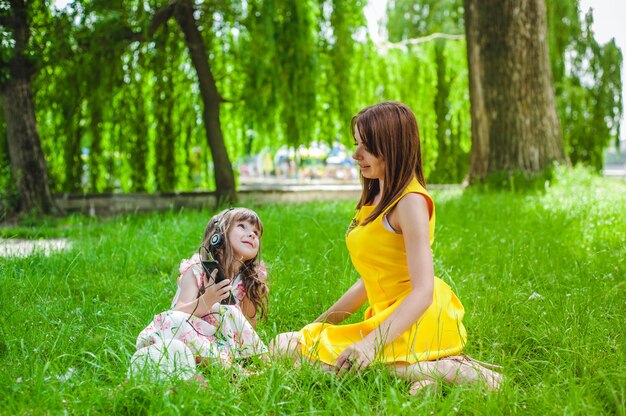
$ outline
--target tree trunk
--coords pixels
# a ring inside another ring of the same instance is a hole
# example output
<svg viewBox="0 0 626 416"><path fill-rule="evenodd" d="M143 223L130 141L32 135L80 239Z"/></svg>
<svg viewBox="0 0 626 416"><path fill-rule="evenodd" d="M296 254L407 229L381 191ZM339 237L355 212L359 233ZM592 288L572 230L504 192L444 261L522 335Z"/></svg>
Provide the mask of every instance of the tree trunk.
<svg viewBox="0 0 626 416"><path fill-rule="evenodd" d="M435 53L435 60L437 79L437 90L434 102L434 106L436 117L436 136L438 145L437 154L438 152L435 168L433 172L439 182L444 183L451 183L456 182L454 167L455 159L451 153L455 151L449 143L450 137L449 138L450 123L448 119L450 83L446 75L446 62L445 51L446 41L442 39L436 39L434 47Z"/></svg>
<svg viewBox="0 0 626 416"><path fill-rule="evenodd" d="M523 173L529 175L541 173L550 167L553 162L566 163L560 126L557 116L551 71L548 54L545 0L464 0L472 123L472 147L469 177L470 183L482 182L495 173Z"/></svg>
<svg viewBox="0 0 626 416"><path fill-rule="evenodd" d="M36 213L47 214L59 212L49 188L46 164L41 147L37 128L30 80L24 79L11 79L4 85L2 93L4 117L7 125L7 140L12 171L13 176L17 183L17 188L20 195L20 211L25 212L35 211Z"/></svg>
<svg viewBox="0 0 626 416"><path fill-rule="evenodd" d="M46 163L42 150L36 124L35 109L31 84L31 78L34 73L34 66L27 56L26 50L30 33L27 17L28 13L25 1L21 0L13 0L10 4L10 13L7 26L11 28L15 44L13 56L8 62L0 62L0 66L7 68L9 73L9 78L2 86L3 111L7 129L7 140L10 162L13 176L17 184L17 189L20 195L20 211L47 214L60 212L52 196L49 185Z"/></svg>
<svg viewBox="0 0 626 416"><path fill-rule="evenodd" d="M216 188L219 202L231 202L235 196L235 184L232 166L225 147L220 122L220 105L223 100L218 91L210 66L203 39L194 16L194 6L190 0L180 0L176 8L175 17L183 32L193 65L198 76L199 85L204 106L203 116L208 145L210 149L214 163Z"/></svg>

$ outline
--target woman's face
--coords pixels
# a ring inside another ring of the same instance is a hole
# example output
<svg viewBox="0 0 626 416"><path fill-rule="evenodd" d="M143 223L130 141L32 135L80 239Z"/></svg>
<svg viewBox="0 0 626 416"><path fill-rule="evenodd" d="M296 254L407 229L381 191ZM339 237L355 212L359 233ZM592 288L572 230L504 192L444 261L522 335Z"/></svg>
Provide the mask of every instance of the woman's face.
<svg viewBox="0 0 626 416"><path fill-rule="evenodd" d="M384 179L385 166L383 159L372 155L367 149L360 136L357 128L356 127L354 135L356 148L352 156L352 158L356 161L360 168L361 173L365 178L372 179Z"/></svg>

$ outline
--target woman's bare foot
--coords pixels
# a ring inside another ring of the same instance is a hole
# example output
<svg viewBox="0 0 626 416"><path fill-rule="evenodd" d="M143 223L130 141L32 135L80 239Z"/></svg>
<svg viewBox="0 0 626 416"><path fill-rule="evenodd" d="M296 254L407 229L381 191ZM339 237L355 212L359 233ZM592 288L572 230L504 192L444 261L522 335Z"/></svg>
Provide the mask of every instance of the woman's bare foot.
<svg viewBox="0 0 626 416"><path fill-rule="evenodd" d="M434 391L437 387L437 382L434 380L427 379L423 379L412 383L409 389L409 395L414 396L421 392Z"/></svg>
<svg viewBox="0 0 626 416"><path fill-rule="evenodd" d="M438 360L418 362L414 364L395 364L393 368L394 372L399 376L412 382L410 393L433 384L427 382L441 380L455 385L467 383L484 383L489 390L496 391L500 389L503 381L503 376L493 369L501 369L501 367L492 365L478 361L466 355L446 357Z"/></svg>
<svg viewBox="0 0 626 416"><path fill-rule="evenodd" d="M474 359L466 355L461 355L443 358L440 362L444 362L447 367L443 380L456 384L477 382L484 383L487 388L492 391L499 391L503 382L503 375L493 370L498 369L502 369L502 367L482 362Z"/></svg>

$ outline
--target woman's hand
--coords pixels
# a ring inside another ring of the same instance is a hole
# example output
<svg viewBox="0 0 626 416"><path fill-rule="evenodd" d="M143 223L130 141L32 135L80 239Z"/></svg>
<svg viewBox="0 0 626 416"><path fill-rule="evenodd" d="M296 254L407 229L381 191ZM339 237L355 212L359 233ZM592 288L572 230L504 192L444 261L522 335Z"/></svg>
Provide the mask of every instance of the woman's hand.
<svg viewBox="0 0 626 416"><path fill-rule="evenodd" d="M362 340L347 347L339 356L336 363L335 368L339 373L352 370L362 370L371 364L375 357L375 351L374 344L365 340Z"/></svg>
<svg viewBox="0 0 626 416"><path fill-rule="evenodd" d="M205 287L205 291L200 297L200 301L210 310L213 305L220 302L228 297L232 288L230 284L230 280L226 279L216 284L214 282L218 271L216 268L211 275L211 279L207 279L206 275L204 278Z"/></svg>

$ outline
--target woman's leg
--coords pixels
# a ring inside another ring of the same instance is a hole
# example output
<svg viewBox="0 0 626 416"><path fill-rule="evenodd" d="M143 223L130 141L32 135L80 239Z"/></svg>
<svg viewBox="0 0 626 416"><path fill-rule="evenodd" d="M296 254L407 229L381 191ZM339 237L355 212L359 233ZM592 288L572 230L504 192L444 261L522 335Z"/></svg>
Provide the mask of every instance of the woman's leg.
<svg viewBox="0 0 626 416"><path fill-rule="evenodd" d="M336 372L335 367L322 362L312 360L302 355L301 348L298 342L298 332L289 332L285 333L282 333L276 336L269 346L270 355L274 357L287 357L291 358L296 366L300 365L302 360L305 360L313 365L318 365L321 370L328 372Z"/></svg>
<svg viewBox="0 0 626 416"><path fill-rule="evenodd" d="M503 381L503 375L493 370L497 369L501 371L502 367L482 362L474 359L467 355L460 355L458 356L446 357L443 361L447 362L449 368L447 376L451 383L458 384L476 382L484 383L489 390L495 391L499 390Z"/></svg>
<svg viewBox="0 0 626 416"><path fill-rule="evenodd" d="M271 356L291 356L295 361L301 357L301 351L300 346L298 342L298 332L285 332L277 335L270 343L269 347L269 351Z"/></svg>
<svg viewBox="0 0 626 416"><path fill-rule="evenodd" d="M494 391L500 388L502 381L502 375L490 369L488 365L478 362L467 356L453 356L434 361L419 362L414 364L396 364L393 370L398 376L414 382L410 390L415 391L424 386L431 384L437 380L441 380L453 384L473 383L480 382L485 383L487 388Z"/></svg>
<svg viewBox="0 0 626 416"><path fill-rule="evenodd" d="M444 375L442 366L436 361L426 361L413 364L396 364L392 369L398 376L412 382L409 392L411 395L415 395L418 391L426 388L430 386L436 386L437 380L443 379Z"/></svg>

